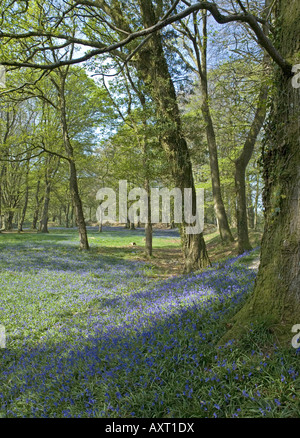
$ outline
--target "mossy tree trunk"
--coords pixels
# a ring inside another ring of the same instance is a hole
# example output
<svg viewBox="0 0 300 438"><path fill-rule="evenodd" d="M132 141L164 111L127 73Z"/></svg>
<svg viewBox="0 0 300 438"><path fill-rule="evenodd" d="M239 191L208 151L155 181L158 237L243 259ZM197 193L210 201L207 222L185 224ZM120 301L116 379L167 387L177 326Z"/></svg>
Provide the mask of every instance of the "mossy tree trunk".
<svg viewBox="0 0 300 438"><path fill-rule="evenodd" d="M192 188L192 206L196 208L196 194L193 176L191 160L187 143L183 135L179 110L174 85L169 72L168 66L163 49L160 34L154 34L144 47L138 53L135 63L138 73L147 87L152 98L156 105L157 109L158 117L161 123L160 139L171 166L172 175L176 186L181 189L183 194L184 188ZM187 234L186 229L186 223L181 224L181 238L186 272L199 269L205 267L210 264L202 232L197 234ZM151 27L156 21L153 5L151 0L139 1L144 27Z"/></svg>
<svg viewBox="0 0 300 438"><path fill-rule="evenodd" d="M288 345L292 337L291 329L294 324L300 323L300 169L300 91L292 86L291 78L287 77L276 66L275 71L275 87L263 153L263 174L265 186L263 198L265 210L265 227L261 250L261 261L254 291L247 303L235 317L232 329L227 333L222 342L236 337L248 327L249 323L259 321L265 324L276 333L278 340ZM297 1L281 0L276 3L276 43L280 52L291 65L299 63L300 37L300 5Z"/></svg>

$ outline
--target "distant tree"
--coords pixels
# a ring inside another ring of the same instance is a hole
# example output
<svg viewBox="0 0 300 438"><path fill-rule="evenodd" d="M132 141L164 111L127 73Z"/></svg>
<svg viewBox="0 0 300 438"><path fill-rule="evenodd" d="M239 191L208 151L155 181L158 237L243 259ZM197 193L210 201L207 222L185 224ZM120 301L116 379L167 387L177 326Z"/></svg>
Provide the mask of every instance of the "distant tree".
<svg viewBox="0 0 300 438"><path fill-rule="evenodd" d="M300 215L300 146L299 141L300 97L299 89L294 87L291 75L274 67L274 87L270 112L268 119L262 157L264 182L265 186L263 197L265 212L265 228L262 241L260 266L254 292L240 312L234 318L234 326L226 335L223 340L235 337L248 330L251 323L260 322L276 334L278 340L290 344L292 326L299 322L300 308L300 225L299 221ZM292 64L299 62L300 30L300 6L298 2L290 2L286 0L282 0L275 5L274 12L274 24L276 31L276 46L282 55Z"/></svg>

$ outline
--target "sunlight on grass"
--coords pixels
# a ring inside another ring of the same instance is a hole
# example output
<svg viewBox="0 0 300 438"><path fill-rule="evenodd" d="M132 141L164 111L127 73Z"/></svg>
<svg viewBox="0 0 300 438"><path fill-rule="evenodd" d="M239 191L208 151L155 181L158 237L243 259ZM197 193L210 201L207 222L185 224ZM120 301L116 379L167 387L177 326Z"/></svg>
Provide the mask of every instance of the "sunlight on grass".
<svg viewBox="0 0 300 438"><path fill-rule="evenodd" d="M164 281L151 278L148 263L98 255L97 251L81 252L72 244L76 241L76 232L63 233L57 232L46 237L32 234L29 240L17 235L2 235L0 242L0 321L7 329L7 348L0 350L2 369L0 380L0 415L6 417L151 417L294 416L299 410L296 394L299 387L299 366L296 351L280 351L275 345L266 352L263 347L269 335L263 328L253 328L254 335L244 339L242 344L231 341L224 347L216 347L217 342L226 330L227 323L251 292L256 274L242 262L253 257L252 253L230 259L203 272L176 276ZM117 243L122 236L112 234Z"/></svg>

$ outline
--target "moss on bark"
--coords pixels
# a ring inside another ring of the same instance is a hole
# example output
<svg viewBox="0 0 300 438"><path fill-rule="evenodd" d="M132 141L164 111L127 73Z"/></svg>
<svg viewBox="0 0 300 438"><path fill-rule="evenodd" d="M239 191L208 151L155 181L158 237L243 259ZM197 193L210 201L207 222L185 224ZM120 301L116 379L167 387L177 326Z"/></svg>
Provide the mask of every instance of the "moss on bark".
<svg viewBox="0 0 300 438"><path fill-rule="evenodd" d="M266 131L266 136L263 151L263 172L265 187L263 196L265 209L265 228L262 242L261 261L257 279L253 293L246 304L233 318L233 326L222 339L220 343L239 337L254 324L262 323L274 333L275 340L286 345L290 344L292 338L291 327L300 322L300 165L300 91L292 87L291 79L284 76L282 72L276 67L274 77L274 95ZM281 54L287 59L294 59L294 55L299 51L300 43L300 6L298 2L290 2L286 0L282 0L277 4L276 17L276 43Z"/></svg>

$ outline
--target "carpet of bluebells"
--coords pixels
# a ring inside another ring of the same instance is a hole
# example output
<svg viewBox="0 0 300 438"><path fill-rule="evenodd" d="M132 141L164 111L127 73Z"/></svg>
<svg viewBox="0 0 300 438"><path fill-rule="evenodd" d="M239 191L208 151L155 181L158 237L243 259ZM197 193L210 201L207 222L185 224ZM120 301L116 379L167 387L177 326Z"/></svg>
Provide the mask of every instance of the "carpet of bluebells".
<svg viewBox="0 0 300 438"><path fill-rule="evenodd" d="M226 330L229 319L242 305L252 290L256 273L243 264L241 256L197 274L174 277L164 281L152 278L147 263L108 258L93 251L89 253L79 252L74 245L52 245L46 242L23 242L17 245L0 246L0 323L6 327L6 348L0 350L1 369L0 378L0 417L161 417L279 417L300 416L299 397L299 356L295 350L282 351L275 345L269 343L268 333L256 328L240 343L231 340L224 346L218 348L217 343Z"/></svg>

